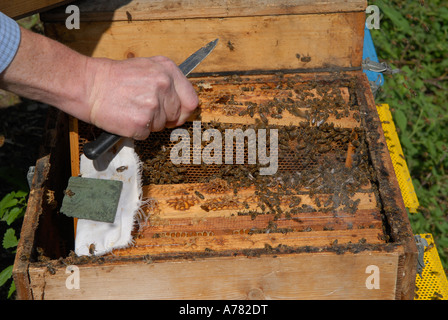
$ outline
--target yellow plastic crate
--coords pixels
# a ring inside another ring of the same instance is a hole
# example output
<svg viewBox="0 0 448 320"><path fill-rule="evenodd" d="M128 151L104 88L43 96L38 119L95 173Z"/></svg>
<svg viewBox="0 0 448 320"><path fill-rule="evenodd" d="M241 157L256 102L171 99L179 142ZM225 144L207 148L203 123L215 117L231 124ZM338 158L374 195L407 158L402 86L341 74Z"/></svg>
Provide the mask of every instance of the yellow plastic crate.
<svg viewBox="0 0 448 320"><path fill-rule="evenodd" d="M416 213L419 206L419 204L408 168L405 159L403 152L388 104L377 105L377 109L386 140L388 149L391 157L394 169L402 194L405 205L411 213Z"/></svg>
<svg viewBox="0 0 448 320"><path fill-rule="evenodd" d="M411 213L416 213L419 206L419 202L417 197L398 136L391 112L388 104L377 105L377 109L384 133L396 176L399 184L405 205ZM448 300L448 281L435 245L434 239L431 234L420 234L421 238L425 239L428 244L424 250L424 254L423 261L425 265L421 273L416 276L415 300L430 300L435 299Z"/></svg>
<svg viewBox="0 0 448 320"><path fill-rule="evenodd" d="M424 259L425 267L423 268L421 276L417 275L416 279L415 300L448 300L448 282L439 256L435 244L434 240L431 234L421 234L420 236L428 242L428 246L425 248Z"/></svg>

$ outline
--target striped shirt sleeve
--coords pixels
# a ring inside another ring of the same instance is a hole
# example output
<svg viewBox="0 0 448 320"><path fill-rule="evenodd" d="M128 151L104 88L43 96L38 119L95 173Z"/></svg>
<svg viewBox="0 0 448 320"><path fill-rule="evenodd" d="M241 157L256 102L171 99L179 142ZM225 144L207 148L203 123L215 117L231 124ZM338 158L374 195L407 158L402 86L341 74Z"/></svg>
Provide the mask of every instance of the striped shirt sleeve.
<svg viewBox="0 0 448 320"><path fill-rule="evenodd" d="M20 30L19 26L17 22L0 12L0 73L4 71L7 68L14 58L19 46L20 42Z"/></svg>

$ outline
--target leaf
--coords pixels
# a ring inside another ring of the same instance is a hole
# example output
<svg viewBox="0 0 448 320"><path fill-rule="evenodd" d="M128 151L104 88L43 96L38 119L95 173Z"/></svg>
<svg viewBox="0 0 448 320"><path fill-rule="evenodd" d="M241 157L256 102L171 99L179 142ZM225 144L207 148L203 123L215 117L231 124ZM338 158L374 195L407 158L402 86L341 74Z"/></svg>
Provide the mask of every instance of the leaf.
<svg viewBox="0 0 448 320"><path fill-rule="evenodd" d="M401 13L382 1L378 1L379 6L381 11L390 19L392 23L404 32L409 32L409 34L412 30L408 21L401 14Z"/></svg>
<svg viewBox="0 0 448 320"><path fill-rule="evenodd" d="M24 212L24 209L19 207L15 207L13 208L12 208L8 214L8 215L6 219L6 223L9 225L10 225L17 219L21 217Z"/></svg>
<svg viewBox="0 0 448 320"><path fill-rule="evenodd" d="M16 282L12 281L10 288L8 292L7 298L9 299L11 296L15 291L16 290L15 283Z"/></svg>
<svg viewBox="0 0 448 320"><path fill-rule="evenodd" d="M19 200L15 199L15 194L16 193L12 192L3 197L3 198L0 202L0 218L2 218L7 209L14 206L19 202L17 201Z"/></svg>
<svg viewBox="0 0 448 320"><path fill-rule="evenodd" d="M13 265L11 265L7 267L2 271L0 273L0 286L3 286L6 282L6 281L12 277L12 275Z"/></svg>
<svg viewBox="0 0 448 320"><path fill-rule="evenodd" d="M20 190L15 192L15 197L18 198L25 198L28 194L28 192Z"/></svg>
<svg viewBox="0 0 448 320"><path fill-rule="evenodd" d="M402 132L404 132L406 130L407 124L407 118L403 111L402 111L399 109L397 109L394 114L394 118L397 125L401 131Z"/></svg>
<svg viewBox="0 0 448 320"><path fill-rule="evenodd" d="M9 248L16 247L18 243L18 240L16 236L15 235L15 230L11 228L10 228L8 229L7 229L4 235L2 243L3 247L3 248L7 249Z"/></svg>

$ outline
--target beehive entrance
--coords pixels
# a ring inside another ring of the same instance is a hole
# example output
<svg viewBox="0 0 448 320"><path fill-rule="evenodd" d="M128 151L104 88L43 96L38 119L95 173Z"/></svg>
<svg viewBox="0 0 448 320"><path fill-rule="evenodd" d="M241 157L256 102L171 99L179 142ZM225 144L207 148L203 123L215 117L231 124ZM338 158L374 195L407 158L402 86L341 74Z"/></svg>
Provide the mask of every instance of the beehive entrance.
<svg viewBox="0 0 448 320"><path fill-rule="evenodd" d="M371 164L355 90L356 83L352 80L303 80L297 75L268 75L260 76L207 77L193 80L201 101L199 112L182 127L154 133L145 141L136 141L136 151L143 164L143 192L146 202L139 215L140 227L136 232L136 246L125 250L118 250L115 254L148 254L164 252L200 252L206 249L219 251L282 245L300 246L357 243L384 243L387 239L383 229L374 169ZM267 156L277 153L278 167L274 174L260 175L260 169L267 166L259 163L249 164L248 138L242 143L232 139L232 151L235 156L239 146L244 152L243 163L225 163L225 137L227 129L255 130L266 130ZM222 159L222 164L193 163L195 148L203 152L211 141L199 141L199 145L194 144L194 124L193 120L200 123L200 138L207 129L215 129L222 137L221 149ZM172 162L171 151L181 139L171 139L172 132L180 128L189 139L187 163L176 164ZM90 126L80 125L80 147L97 133ZM278 132L278 148L274 151L269 143L272 128Z"/></svg>

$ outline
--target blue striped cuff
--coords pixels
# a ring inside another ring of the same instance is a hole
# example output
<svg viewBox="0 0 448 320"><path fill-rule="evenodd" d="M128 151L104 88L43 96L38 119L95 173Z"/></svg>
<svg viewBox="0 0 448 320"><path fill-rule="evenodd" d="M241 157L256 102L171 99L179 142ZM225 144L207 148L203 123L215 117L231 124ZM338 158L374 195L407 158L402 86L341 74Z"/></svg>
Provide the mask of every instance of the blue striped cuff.
<svg viewBox="0 0 448 320"><path fill-rule="evenodd" d="M21 37L19 25L18 26L17 22L0 12L0 73L4 71L9 65L14 58L19 46Z"/></svg>

